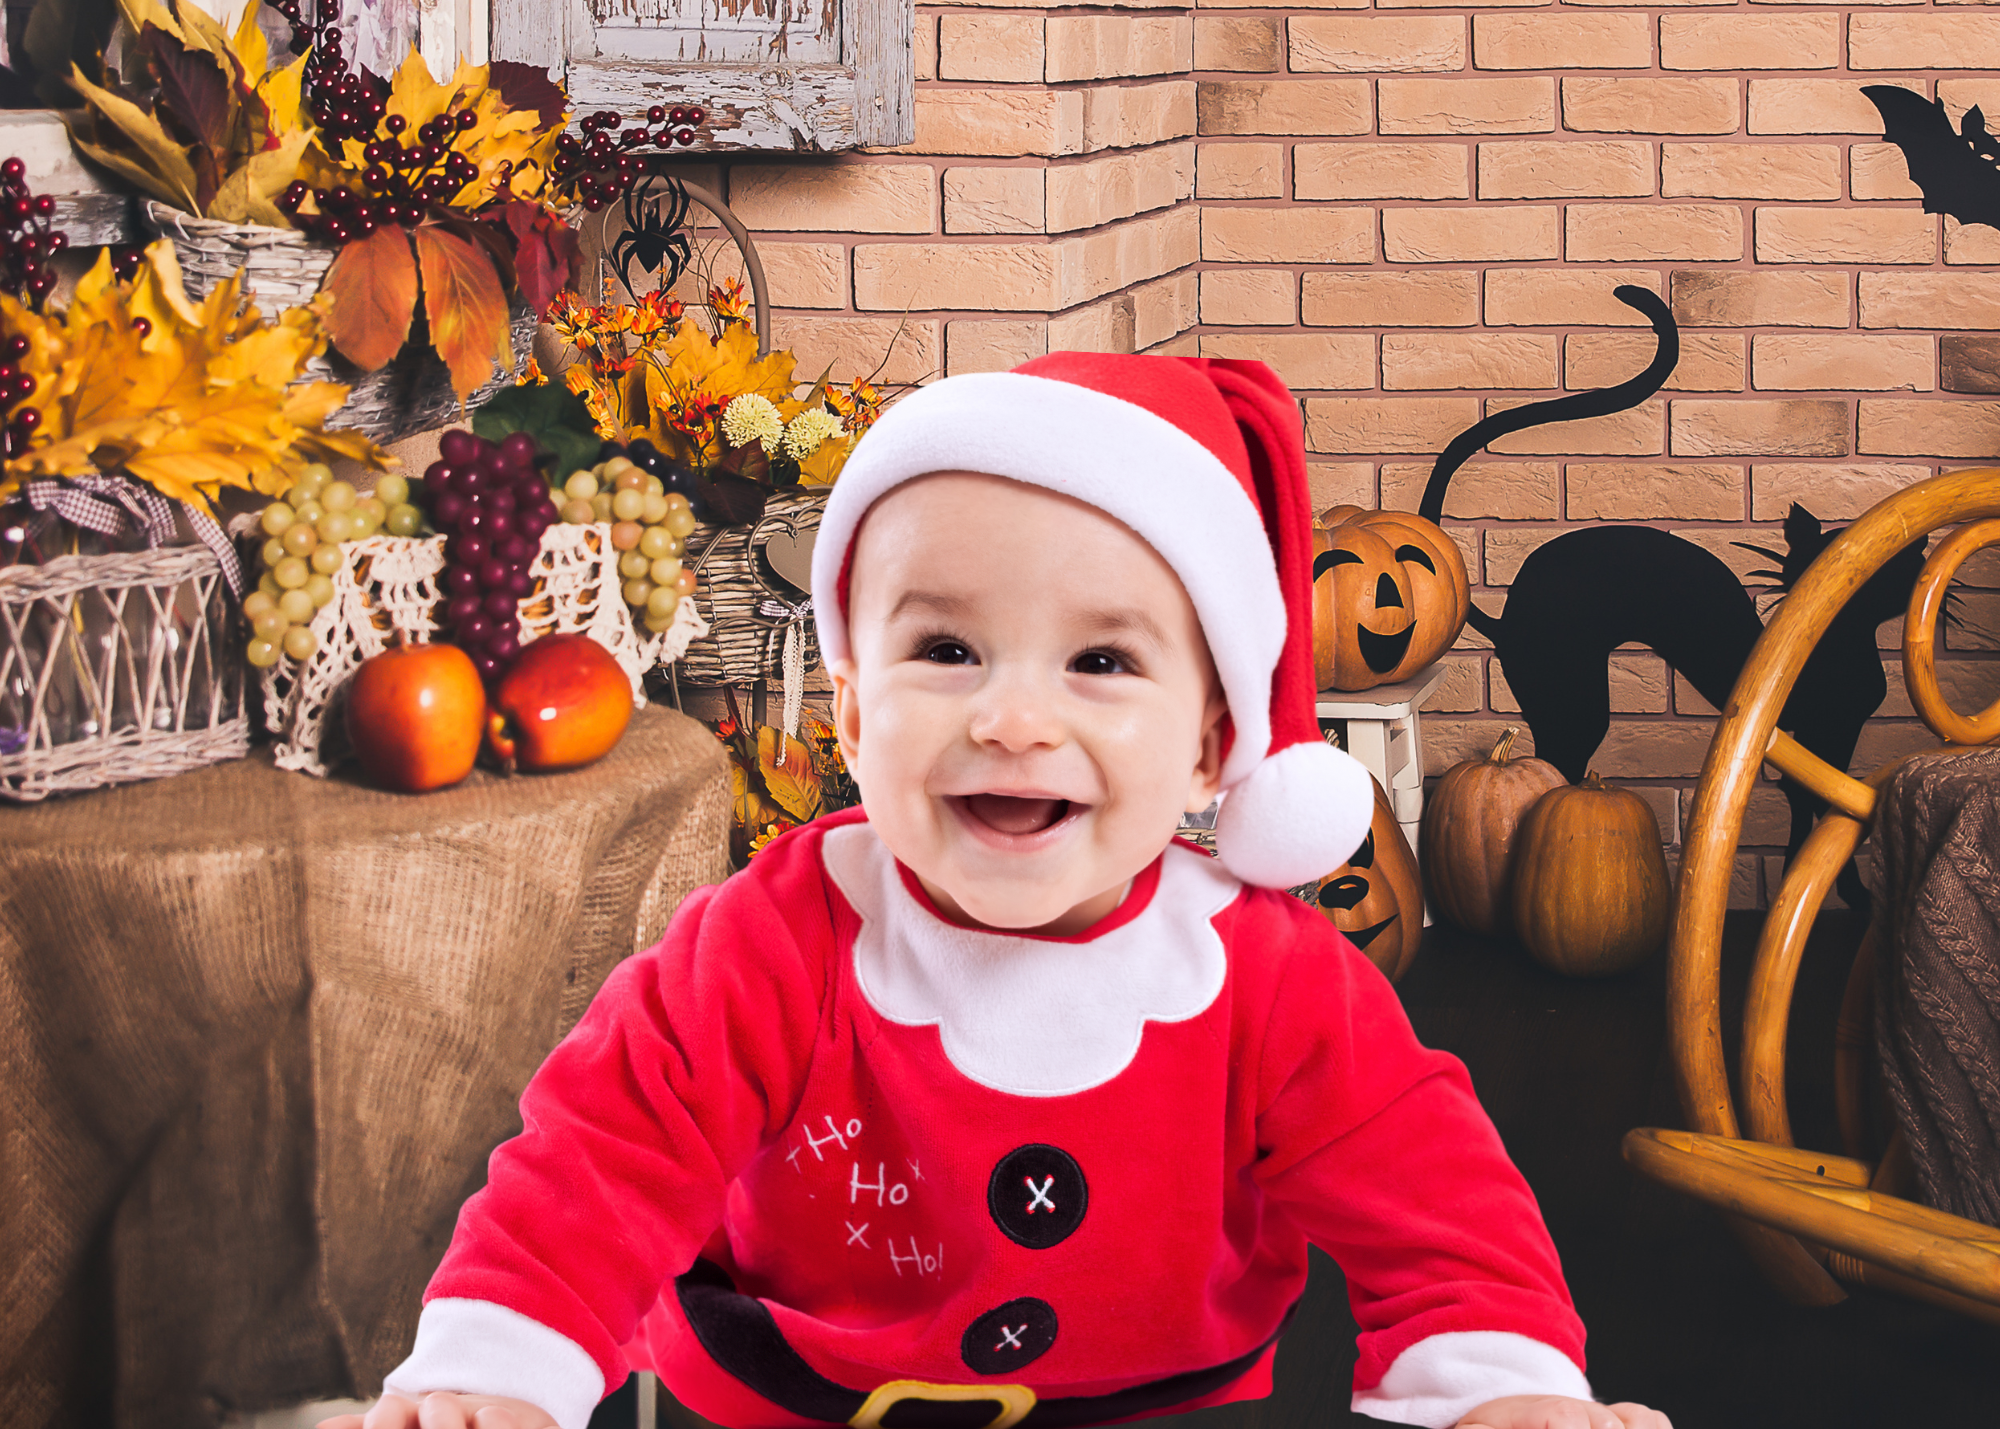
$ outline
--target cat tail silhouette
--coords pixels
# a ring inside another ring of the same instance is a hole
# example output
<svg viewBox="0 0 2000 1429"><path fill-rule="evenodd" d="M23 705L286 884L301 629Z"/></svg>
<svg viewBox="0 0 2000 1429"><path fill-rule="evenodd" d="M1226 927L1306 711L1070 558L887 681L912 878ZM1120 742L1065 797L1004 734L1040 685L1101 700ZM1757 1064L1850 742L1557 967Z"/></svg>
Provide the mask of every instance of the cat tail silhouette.
<svg viewBox="0 0 2000 1429"><path fill-rule="evenodd" d="M1467 459L1490 442L1528 427L1612 414L1636 406L1657 392L1677 365L1679 354L1678 327L1667 304L1648 289L1634 285L1619 285L1612 295L1648 318L1657 337L1656 353L1648 366L1637 376L1612 386L1532 403L1488 416L1452 439L1435 463L1419 507L1419 514L1433 523L1441 522L1450 480ZM1469 623L1490 638L1497 619L1474 609Z"/></svg>

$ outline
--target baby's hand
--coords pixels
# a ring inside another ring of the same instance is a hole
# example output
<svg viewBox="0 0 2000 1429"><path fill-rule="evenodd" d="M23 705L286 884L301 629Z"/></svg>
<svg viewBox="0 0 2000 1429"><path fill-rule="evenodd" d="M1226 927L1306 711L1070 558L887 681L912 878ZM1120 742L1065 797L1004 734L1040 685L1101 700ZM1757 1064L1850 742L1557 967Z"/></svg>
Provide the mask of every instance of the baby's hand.
<svg viewBox="0 0 2000 1429"><path fill-rule="evenodd" d="M1673 1429L1666 1415L1635 1403L1602 1404L1560 1396L1519 1395L1495 1399L1473 1409L1459 1420L1455 1429Z"/></svg>
<svg viewBox="0 0 2000 1429"><path fill-rule="evenodd" d="M320 1421L315 1429L557 1429L557 1421L539 1407L521 1400L502 1397L438 1392L425 1395L420 1404L400 1395L386 1394L363 1415L346 1414Z"/></svg>

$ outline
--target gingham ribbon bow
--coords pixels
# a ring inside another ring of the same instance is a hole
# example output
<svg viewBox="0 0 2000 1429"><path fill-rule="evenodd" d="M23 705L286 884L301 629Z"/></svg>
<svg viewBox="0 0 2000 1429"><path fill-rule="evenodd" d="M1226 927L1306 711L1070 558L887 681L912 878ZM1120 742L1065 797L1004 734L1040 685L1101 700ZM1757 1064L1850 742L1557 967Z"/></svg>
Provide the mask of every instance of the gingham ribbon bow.
<svg viewBox="0 0 2000 1429"><path fill-rule="evenodd" d="M174 505L150 488L129 478L104 473L57 479L36 479L25 484L25 499L36 512L50 511L71 524L107 535L117 535L134 528L143 534L150 549L170 543L175 535ZM213 517L193 504L181 503L191 531L215 556L233 596L242 596L243 574L233 543Z"/></svg>
<svg viewBox="0 0 2000 1429"><path fill-rule="evenodd" d="M763 618L783 622L785 631L782 655L782 685L783 732L788 736L796 736L803 703L804 675L803 624L811 616L812 602L810 597L794 605L779 598L767 596L758 604L757 613Z"/></svg>

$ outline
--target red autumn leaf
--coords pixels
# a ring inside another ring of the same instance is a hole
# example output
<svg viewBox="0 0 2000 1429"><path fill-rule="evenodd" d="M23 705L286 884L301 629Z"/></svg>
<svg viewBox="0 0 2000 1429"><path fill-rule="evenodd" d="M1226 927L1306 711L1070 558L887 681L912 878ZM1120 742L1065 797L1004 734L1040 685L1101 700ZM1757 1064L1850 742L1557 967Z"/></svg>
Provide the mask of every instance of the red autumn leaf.
<svg viewBox="0 0 2000 1429"><path fill-rule="evenodd" d="M490 377L495 365L505 360L510 351L508 311L501 283L490 256L474 243L433 223L415 229L416 248L421 269L425 311L432 345L445 362L461 401Z"/></svg>
<svg viewBox="0 0 2000 1429"><path fill-rule="evenodd" d="M148 22L141 31L149 60L159 83L159 108L195 147L191 159L197 178L196 200L205 211L220 184L231 145L231 131L235 118L229 78L208 54L184 47L178 39Z"/></svg>
<svg viewBox="0 0 2000 1429"><path fill-rule="evenodd" d="M395 356L409 334L418 295L418 272L407 233L397 224L379 226L371 236L343 245L329 269L322 289L335 300L325 325L331 339L342 354L364 370L375 371Z"/></svg>
<svg viewBox="0 0 2000 1429"><path fill-rule="evenodd" d="M579 252L579 239L574 230L539 204L517 199L504 206L500 213L515 241L515 265L518 287L537 316L545 316L558 295L572 283Z"/></svg>

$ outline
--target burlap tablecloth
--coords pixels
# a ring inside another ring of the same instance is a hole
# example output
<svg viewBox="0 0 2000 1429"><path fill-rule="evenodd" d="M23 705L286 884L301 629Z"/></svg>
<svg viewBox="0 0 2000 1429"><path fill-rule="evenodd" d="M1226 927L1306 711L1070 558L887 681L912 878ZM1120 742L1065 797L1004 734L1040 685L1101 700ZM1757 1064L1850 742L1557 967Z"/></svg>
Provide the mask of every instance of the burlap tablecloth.
<svg viewBox="0 0 2000 1429"><path fill-rule="evenodd" d="M518 1128L517 1094L618 960L654 940L688 889L726 875L727 786L721 745L692 719L650 708L606 759L584 771L504 780L481 773L455 789L408 797L276 771L260 756L178 777L0 813L0 1426L116 1425L123 1429L214 1426L225 1413L376 1390L412 1340L421 1289L446 1248L460 1202L483 1182L488 1151Z"/></svg>

